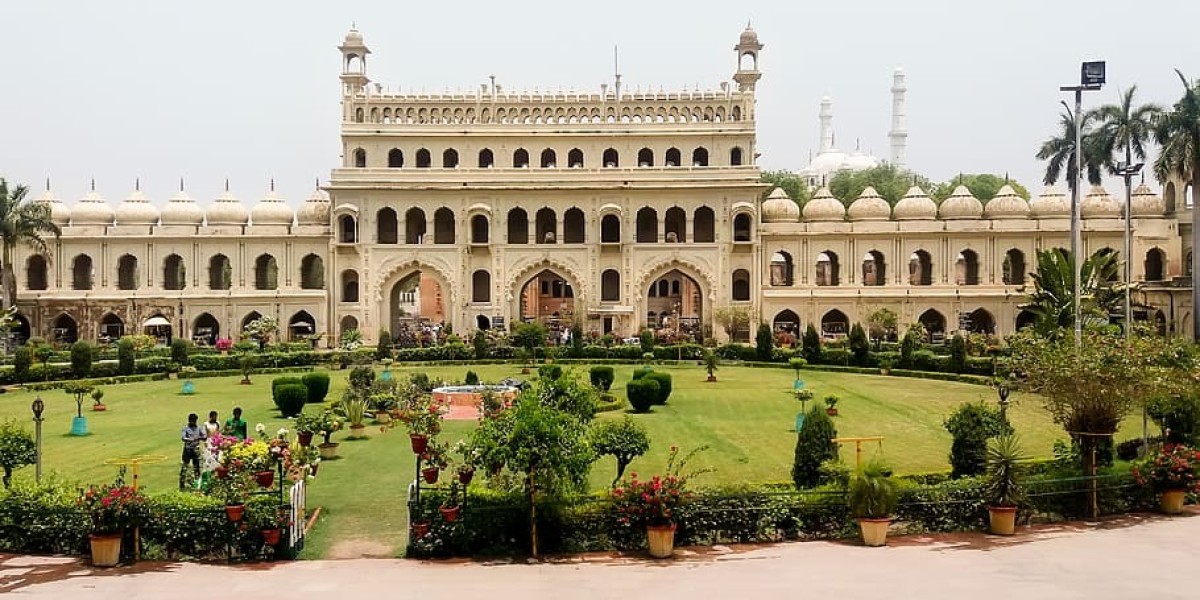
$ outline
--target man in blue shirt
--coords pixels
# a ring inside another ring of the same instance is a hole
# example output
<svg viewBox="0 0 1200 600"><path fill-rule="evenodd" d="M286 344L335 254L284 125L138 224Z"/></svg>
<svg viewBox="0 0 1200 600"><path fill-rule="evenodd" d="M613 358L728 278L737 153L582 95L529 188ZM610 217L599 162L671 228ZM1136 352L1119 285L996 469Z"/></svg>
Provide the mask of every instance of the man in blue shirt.
<svg viewBox="0 0 1200 600"><path fill-rule="evenodd" d="M181 436L183 444L182 461L179 482L179 488L182 492L186 487L185 479L188 463L192 463L195 479L198 480L200 475L200 457L201 443L207 437L203 427L198 424L198 415L192 412L188 417L188 424L182 429Z"/></svg>

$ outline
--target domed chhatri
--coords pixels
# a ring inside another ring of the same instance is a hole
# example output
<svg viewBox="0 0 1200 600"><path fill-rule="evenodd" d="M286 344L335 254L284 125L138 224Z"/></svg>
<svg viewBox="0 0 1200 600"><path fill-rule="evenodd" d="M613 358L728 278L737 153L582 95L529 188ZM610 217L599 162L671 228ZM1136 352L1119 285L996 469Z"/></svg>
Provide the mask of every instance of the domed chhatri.
<svg viewBox="0 0 1200 600"><path fill-rule="evenodd" d="M219 195L208 209L206 215L207 224L211 226L224 225L246 225L249 219L249 212L237 198L226 189Z"/></svg>
<svg viewBox="0 0 1200 600"><path fill-rule="evenodd" d="M822 187L803 208L802 213L805 221L819 222L844 221L846 216L846 209L844 204L832 195L827 187Z"/></svg>
<svg viewBox="0 0 1200 600"><path fill-rule="evenodd" d="M1071 213L1070 200L1062 190L1054 186L1048 186L1041 194L1030 202L1031 215L1037 218L1053 218L1070 217Z"/></svg>
<svg viewBox="0 0 1200 600"><path fill-rule="evenodd" d="M1080 207L1082 218L1088 219L1095 218L1121 218L1123 211L1121 204L1111 197L1103 187L1094 185L1082 201Z"/></svg>
<svg viewBox="0 0 1200 600"><path fill-rule="evenodd" d="M761 209L763 221L768 223L785 222L797 222L800 217L800 207L781 188L776 187L762 204Z"/></svg>
<svg viewBox="0 0 1200 600"><path fill-rule="evenodd" d="M884 221L889 220L891 213L891 207L887 201L881 197L873 187L868 186L850 206L848 210L848 216L851 221Z"/></svg>
<svg viewBox="0 0 1200 600"><path fill-rule="evenodd" d="M328 223L330 214L331 205L327 196L319 189L314 189L313 193L304 203L297 212L297 218L300 225L324 225Z"/></svg>
<svg viewBox="0 0 1200 600"><path fill-rule="evenodd" d="M757 45L759 42L758 36L749 23L748 22L745 30L740 35L739 42L744 45Z"/></svg>
<svg viewBox="0 0 1200 600"><path fill-rule="evenodd" d="M161 221L163 225L173 225L196 226L203 224L205 213L194 200L181 190L169 199L161 214Z"/></svg>
<svg viewBox="0 0 1200 600"><path fill-rule="evenodd" d="M988 201L984 208L984 217L991 219L1021 219L1030 217L1030 207L1028 202L1017 193L1010 184L1005 184L992 199Z"/></svg>
<svg viewBox="0 0 1200 600"><path fill-rule="evenodd" d="M275 192L272 183L272 188L262 200L254 206L251 212L251 221L253 225L292 225L295 217L294 211Z"/></svg>
<svg viewBox="0 0 1200 600"><path fill-rule="evenodd" d="M75 206L71 212L72 225L112 225L115 217L114 211L106 202L99 193L92 188Z"/></svg>
<svg viewBox="0 0 1200 600"><path fill-rule="evenodd" d="M46 190L36 201L50 206L50 211L51 221L55 224L60 226L65 226L70 222L71 216L71 210L61 200L57 198L48 187Z"/></svg>
<svg viewBox="0 0 1200 600"><path fill-rule="evenodd" d="M1147 218L1148 217L1160 217L1164 216L1165 210L1165 203L1162 197L1155 193L1144 183L1143 183L1133 190L1131 197L1131 214L1135 217Z"/></svg>
<svg viewBox="0 0 1200 600"><path fill-rule="evenodd" d="M944 200L939 207L939 217L948 220L977 219L981 217L983 212L983 205L978 199L974 197L964 185L959 185L953 191L951 196Z"/></svg>
<svg viewBox="0 0 1200 600"><path fill-rule="evenodd" d="M895 206L893 212L894 218L901 221L912 220L932 220L937 218L937 204L918 186L912 186L905 195Z"/></svg>
<svg viewBox="0 0 1200 600"><path fill-rule="evenodd" d="M116 223L120 225L156 225L159 220L159 211L146 197L139 189L135 189L117 208L115 213Z"/></svg>

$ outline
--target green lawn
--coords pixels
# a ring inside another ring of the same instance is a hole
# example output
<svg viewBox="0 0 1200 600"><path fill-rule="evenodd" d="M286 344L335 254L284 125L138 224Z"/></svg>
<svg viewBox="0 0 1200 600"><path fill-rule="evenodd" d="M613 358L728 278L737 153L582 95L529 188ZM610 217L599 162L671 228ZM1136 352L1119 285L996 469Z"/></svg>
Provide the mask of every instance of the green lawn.
<svg viewBox="0 0 1200 600"><path fill-rule="evenodd" d="M662 469L671 444L686 450L705 443L712 448L698 457L696 465L715 468L700 483L777 482L788 481L795 438L793 427L799 405L790 393L793 371L723 366L717 373L719 382L706 384L703 368L691 365L655 367L673 374L675 388L669 404L633 417L650 429L651 453L633 463L632 470L649 473ZM242 406L251 427L262 421L271 432L288 423L277 416L270 398L269 376L255 376L253 386L238 385L239 377L195 379L196 395L180 395L181 382L173 380L105 387L108 412L94 413L84 406L92 434L81 438L68 435L75 406L71 396L59 390L39 392L46 402L44 437L46 470L71 479L100 480L113 476L117 468L103 464L105 459L133 455L159 455L166 460L141 467L141 484L152 490L170 490L177 485L181 444L178 437L188 412L199 413L202 421L210 410L218 410L223 421L235 406ZM322 507L322 517L309 539L309 557L370 554L393 555L402 550L405 533L405 491L414 474L414 461L402 428L384 432L370 427L371 439L356 441L341 440L340 460L323 463L309 490L309 507ZM818 400L833 392L842 399L835 422L840 436L884 436L881 453L901 473L946 470L950 438L940 423L960 402L996 399L993 390L981 386L916 379L807 371L802 375ZM1054 439L1064 437L1035 400L1014 395L1010 416L1030 453L1047 456ZM0 418L15 417L30 424L32 393L19 391L0 396ZM519 366L486 365L473 368L485 382L518 375ZM607 457L593 467L592 486L605 488L614 476L615 463ZM446 422L443 437L451 443L466 436L475 421ZM423 368L432 377L460 381L468 367ZM339 399L348 371L334 372L330 399ZM620 396L634 366L617 367L615 390ZM880 452L877 444L864 445L864 458ZM854 447L842 448L843 460L854 462ZM33 478L33 468L18 470L17 478ZM601 419L620 418L621 413L602 413Z"/></svg>

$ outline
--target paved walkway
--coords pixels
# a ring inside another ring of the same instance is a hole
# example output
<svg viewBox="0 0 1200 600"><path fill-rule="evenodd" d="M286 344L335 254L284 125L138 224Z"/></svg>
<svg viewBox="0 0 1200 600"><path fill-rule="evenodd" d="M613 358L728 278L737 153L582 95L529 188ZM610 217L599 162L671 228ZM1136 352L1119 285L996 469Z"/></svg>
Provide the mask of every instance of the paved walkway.
<svg viewBox="0 0 1200 600"><path fill-rule="evenodd" d="M0 557L0 592L16 598L155 600L206 597L358 600L367 598L470 599L509 599L671 598L738 600L745 598L865 598L887 600L911 598L998 599L1194 599L1200 597L1200 510L1174 519L1142 514L1096 525L1075 524L1041 528L1009 539L979 534L900 538L887 548L867 548L847 543L818 542L681 552L682 557L672 562L654 562L611 555L574 557L537 564L434 562L383 560L312 561L246 566L143 563L134 568L94 571L75 560L26 557Z"/></svg>

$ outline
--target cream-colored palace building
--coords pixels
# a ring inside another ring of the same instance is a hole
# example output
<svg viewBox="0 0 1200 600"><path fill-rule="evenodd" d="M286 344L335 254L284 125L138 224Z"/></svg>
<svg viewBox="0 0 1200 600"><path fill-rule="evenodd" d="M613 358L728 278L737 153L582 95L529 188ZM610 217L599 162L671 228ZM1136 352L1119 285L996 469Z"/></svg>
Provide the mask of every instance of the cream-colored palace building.
<svg viewBox="0 0 1200 600"><path fill-rule="evenodd" d="M382 328L394 332L444 324L461 333L536 318L559 328L579 321L587 331L629 336L646 327L725 337L712 318L715 309L741 305L782 330L816 324L832 336L881 307L894 310L903 324L920 321L933 333L969 330L1010 334L1027 318L1018 307L1037 249L1069 246L1069 198L1052 188L1028 203L1008 188L985 205L962 188L939 206L917 187L893 207L869 189L847 207L821 189L803 209L777 189L764 202L757 157L755 100L760 42L748 27L734 48L738 66L732 81L709 91L631 92L616 81L593 92L515 92L492 82L462 94L391 93L367 77L368 49L360 33L351 29L342 45L342 161L329 180L295 211L271 190L250 209L226 190L205 209L181 190L160 210L137 190L113 208L94 189L70 208L48 190L43 196L64 233L46 257L18 249L20 334L104 341L148 327L205 342L238 335L245 323L261 315L277 317L286 338L319 333L332 344L344 330L359 329L372 342ZM1133 275L1143 283L1137 299L1163 330L1183 334L1191 330L1189 212L1174 210L1183 197L1170 182L1161 197L1142 185L1133 196ZM1082 202L1085 250L1123 247L1122 204L1097 187ZM893 113L892 161L904 160L902 75L896 75L902 91Z"/></svg>

